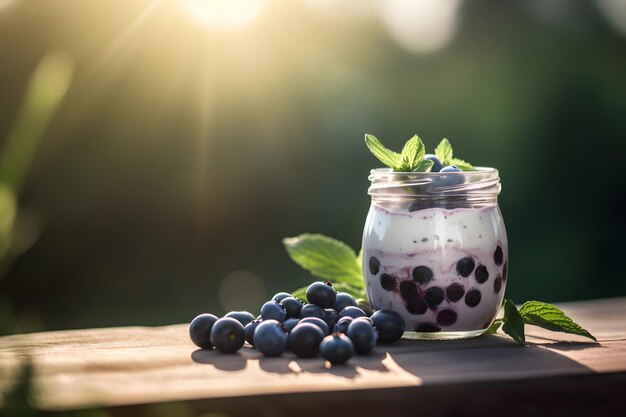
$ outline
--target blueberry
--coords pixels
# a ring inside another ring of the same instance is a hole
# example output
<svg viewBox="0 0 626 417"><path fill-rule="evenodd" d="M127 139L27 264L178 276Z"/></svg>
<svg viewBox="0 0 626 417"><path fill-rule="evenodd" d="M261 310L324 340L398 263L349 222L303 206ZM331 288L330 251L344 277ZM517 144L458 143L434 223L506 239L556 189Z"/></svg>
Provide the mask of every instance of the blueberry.
<svg viewBox="0 0 626 417"><path fill-rule="evenodd" d="M441 331L441 328L434 324L428 323L421 323L416 327L415 331L418 332L437 332Z"/></svg>
<svg viewBox="0 0 626 417"><path fill-rule="evenodd" d="M194 318L190 324L189 329L189 334L191 339L194 344L203 349L209 349L213 348L210 338L211 328L218 319L218 316L206 313L205 314L201 314Z"/></svg>
<svg viewBox="0 0 626 417"><path fill-rule="evenodd" d="M462 184L464 183L464 177L461 170L457 167L453 165L447 166L441 169L440 173L444 173L447 175L440 175L433 179L433 181L437 186L444 187L449 187Z"/></svg>
<svg viewBox="0 0 626 417"><path fill-rule="evenodd" d="M489 274L485 265L479 265L474 272L476 281L481 284L487 281L489 277Z"/></svg>
<svg viewBox="0 0 626 417"><path fill-rule="evenodd" d="M376 344L377 338L377 333L372 324L364 320L354 319L349 325L346 334L352 342L356 353L360 355L366 355L370 353Z"/></svg>
<svg viewBox="0 0 626 417"><path fill-rule="evenodd" d="M245 341L245 333L243 325L234 318L224 317L216 321L211 329L210 338L211 342L215 347L218 350L223 353L233 353L239 350L243 345Z"/></svg>
<svg viewBox="0 0 626 417"><path fill-rule="evenodd" d="M321 356L332 364L340 364L346 362L354 353L354 346L350 339L344 335L339 333L335 333L325 337L322 341L319 347Z"/></svg>
<svg viewBox="0 0 626 417"><path fill-rule="evenodd" d="M408 300L407 303L406 308L409 313L416 315L420 315L426 313L426 312L428 308L427 304L421 299L416 299L412 300Z"/></svg>
<svg viewBox="0 0 626 417"><path fill-rule="evenodd" d="M350 317L354 318L361 317L365 317L367 316L365 312L361 309L357 307L352 306L348 306L341 311L339 315L340 319L347 316Z"/></svg>
<svg viewBox="0 0 626 417"><path fill-rule="evenodd" d="M355 319L349 316L345 316L345 317L340 318L336 324L333 332L338 333L342 333L346 334L349 324Z"/></svg>
<svg viewBox="0 0 626 417"><path fill-rule="evenodd" d="M250 345L254 346L253 340L254 332L257 326L263 321L259 320L256 320L256 319L244 326L245 339Z"/></svg>
<svg viewBox="0 0 626 417"><path fill-rule="evenodd" d="M456 265L456 269L457 273L463 277L467 277L474 271L475 263L472 257L463 257L458 261Z"/></svg>
<svg viewBox="0 0 626 417"><path fill-rule="evenodd" d="M380 277L380 281L382 288L388 291L392 291L396 289L396 281L393 276L389 275L390 274L383 273Z"/></svg>
<svg viewBox="0 0 626 417"><path fill-rule="evenodd" d="M479 290L477 289L471 289L466 293L465 298L465 303L470 307L474 307L480 303L481 299L481 294Z"/></svg>
<svg viewBox="0 0 626 417"><path fill-rule="evenodd" d="M282 322L287 318L287 314L285 310L281 305L274 301L268 301L262 306L261 310L261 314L262 320L276 320Z"/></svg>
<svg viewBox="0 0 626 417"><path fill-rule="evenodd" d="M286 292L279 292L272 297L272 301L274 301L278 303L280 303L284 298L291 297L292 295Z"/></svg>
<svg viewBox="0 0 626 417"><path fill-rule="evenodd" d="M331 331L333 329L339 318L339 313L333 309L325 309L325 316L324 320L328 326Z"/></svg>
<svg viewBox="0 0 626 417"><path fill-rule="evenodd" d="M437 318L437 323L441 326L450 326L457 322L457 313L452 310L448 309L443 309L438 313Z"/></svg>
<svg viewBox="0 0 626 417"><path fill-rule="evenodd" d="M400 293L402 297L406 300L414 300L418 298L417 287L416 283L412 281L402 281L400 284Z"/></svg>
<svg viewBox="0 0 626 417"><path fill-rule="evenodd" d="M344 292L337 293L337 294L335 303L334 308L337 313L341 312L345 307L350 306L357 306L357 303L355 299L349 294Z"/></svg>
<svg viewBox="0 0 626 417"><path fill-rule="evenodd" d="M284 308L286 312L287 318L295 318L299 317L299 313L303 306L303 302L296 298L290 296L285 298L278 303Z"/></svg>
<svg viewBox="0 0 626 417"><path fill-rule="evenodd" d="M324 332L317 326L311 323L299 323L288 336L288 347L290 351L294 353L297 357L306 358L318 356L320 344L325 336Z"/></svg>
<svg viewBox="0 0 626 417"><path fill-rule="evenodd" d="M404 321L400 315L394 311L388 310L379 310L372 315L371 318L374 325L378 332L378 343L389 343L394 342L400 338L404 332L405 328L405 324Z"/></svg>
<svg viewBox="0 0 626 417"><path fill-rule="evenodd" d="M437 306L443 302L444 298L444 290L439 287L431 287L426 290L424 296L424 300L428 306L432 308Z"/></svg>
<svg viewBox="0 0 626 417"><path fill-rule="evenodd" d="M367 316L371 316L373 313L373 309L369 301L364 299L360 299L358 300L357 301L357 307L361 309L366 315Z"/></svg>
<svg viewBox="0 0 626 417"><path fill-rule="evenodd" d="M330 329L327 323L323 320L319 318L315 317L307 317L302 319L301 319L299 324L308 323L318 326L321 329L325 336L331 333Z"/></svg>
<svg viewBox="0 0 626 417"><path fill-rule="evenodd" d="M299 324L300 320L297 318L289 318L282 323L284 329L288 332L290 332Z"/></svg>
<svg viewBox="0 0 626 417"><path fill-rule="evenodd" d="M508 275L508 262L505 262L503 267L502 274L503 281L506 282Z"/></svg>
<svg viewBox="0 0 626 417"><path fill-rule="evenodd" d="M250 313L246 311L233 311L226 314L225 317L231 317L239 321L244 327L249 323L255 319L255 317Z"/></svg>
<svg viewBox="0 0 626 417"><path fill-rule="evenodd" d="M265 356L278 356L286 350L287 346L288 336L285 330L277 320L266 320L259 324L255 331L253 339L255 348L261 352Z"/></svg>
<svg viewBox="0 0 626 417"><path fill-rule="evenodd" d="M503 259L503 251L501 247L502 246L497 246L497 247L494 253L494 261L498 267L499 266L502 265Z"/></svg>
<svg viewBox="0 0 626 417"><path fill-rule="evenodd" d="M433 165L431 169L431 172L439 172L442 168L443 166L439 159L434 155L432 154L426 154L424 157L425 160L429 160L433 162Z"/></svg>
<svg viewBox="0 0 626 417"><path fill-rule="evenodd" d="M309 303L315 304L323 308L331 308L335 304L336 298L336 292L332 285L328 280L324 282L316 282L312 284L307 288L306 293L306 297Z"/></svg>
<svg viewBox="0 0 626 417"><path fill-rule="evenodd" d="M317 317L323 320L326 316L325 310L318 306L314 304L305 304L300 311L300 318L311 317Z"/></svg>
<svg viewBox="0 0 626 417"><path fill-rule="evenodd" d="M422 265L414 268L412 272L413 279L420 284L424 285L428 283L432 280L433 276L433 271L427 266Z"/></svg>
<svg viewBox="0 0 626 417"><path fill-rule="evenodd" d="M372 256L370 258L368 263L370 272L372 275L377 275L380 270L380 262L376 257Z"/></svg>
<svg viewBox="0 0 626 417"><path fill-rule="evenodd" d="M449 286L448 286L446 290L446 294L448 301L452 302L456 302L462 298L465 293L465 290L463 286L457 283L454 283Z"/></svg>
<svg viewBox="0 0 626 417"><path fill-rule="evenodd" d="M450 165L440 169L440 172L462 172L462 170L456 166L454 165Z"/></svg>
<svg viewBox="0 0 626 417"><path fill-rule="evenodd" d="M502 278L500 274L498 274L495 279L494 282L494 291L497 295L501 289L502 285Z"/></svg>

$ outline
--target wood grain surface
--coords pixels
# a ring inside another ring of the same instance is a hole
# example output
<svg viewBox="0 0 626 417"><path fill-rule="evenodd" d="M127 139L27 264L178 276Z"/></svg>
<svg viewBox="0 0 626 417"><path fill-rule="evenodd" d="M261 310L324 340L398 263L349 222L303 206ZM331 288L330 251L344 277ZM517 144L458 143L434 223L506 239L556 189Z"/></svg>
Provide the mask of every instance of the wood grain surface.
<svg viewBox="0 0 626 417"><path fill-rule="evenodd" d="M24 361L32 362L35 374L36 404L44 409L69 409L99 406L118 406L183 401L231 410L237 407L251 411L271 397L284 406L295 398L317 398L328 403L346 401L370 402L374 410L399 395L409 396L413 400L425 395L432 399L451 394L449 407L469 392L467 388L494 393L503 390L520 393L541 386L571 393L595 387L606 393L625 388L623 375L626 371L626 298L611 299L561 304L566 313L598 338L598 344L576 336L546 331L527 325L528 344L520 347L506 336L490 335L468 340L437 342L400 341L391 345L378 345L372 355L352 358L347 365L330 367L320 359L299 359L289 353L277 358L264 358L255 350L246 346L237 354L228 355L197 349L189 339L186 324L153 328L131 327L51 332L0 337L0 391L6 391L14 383Z"/></svg>

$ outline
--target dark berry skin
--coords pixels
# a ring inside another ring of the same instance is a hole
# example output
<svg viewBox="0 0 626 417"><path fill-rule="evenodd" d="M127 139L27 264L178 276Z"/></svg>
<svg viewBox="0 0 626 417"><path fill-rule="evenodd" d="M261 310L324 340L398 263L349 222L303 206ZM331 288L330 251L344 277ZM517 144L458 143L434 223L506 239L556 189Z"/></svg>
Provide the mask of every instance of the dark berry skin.
<svg viewBox="0 0 626 417"><path fill-rule="evenodd" d="M245 339L250 345L254 346L253 340L254 332L256 328L262 321L260 320L253 320L253 321L249 323L244 327Z"/></svg>
<svg viewBox="0 0 626 417"><path fill-rule="evenodd" d="M279 292L272 297L272 301L279 303L284 299L288 297L291 297L292 295L286 292Z"/></svg>
<svg viewBox="0 0 626 417"><path fill-rule="evenodd" d="M367 316L371 316L373 313L373 309L371 305L368 300L361 299L357 301L357 307L361 309Z"/></svg>
<svg viewBox="0 0 626 417"><path fill-rule="evenodd" d="M400 284L400 293L403 299L408 300L416 300L418 297L417 290L417 286L415 282L411 281L402 281Z"/></svg>
<svg viewBox="0 0 626 417"><path fill-rule="evenodd" d="M330 334L330 329L327 323L323 320L319 318L315 317L308 317L301 319L299 324L309 323L318 326L322 331L324 334L324 336Z"/></svg>
<svg viewBox="0 0 626 417"><path fill-rule="evenodd" d="M391 343L400 339L405 329L405 325L404 321L400 315L394 311L388 310L379 310L372 315L371 319L378 333L378 343Z"/></svg>
<svg viewBox="0 0 626 417"><path fill-rule="evenodd" d="M266 320L259 324L254 333L253 339L255 348L265 356L278 356L286 350L287 346L288 336L285 330L278 321L272 320Z"/></svg>
<svg viewBox="0 0 626 417"><path fill-rule="evenodd" d="M245 333L243 325L234 318L225 317L216 321L211 330L210 338L212 343L216 349L223 353L233 353L239 350L243 345L245 341Z"/></svg>
<svg viewBox="0 0 626 417"><path fill-rule="evenodd" d="M425 160L429 160L433 162L433 165L430 172L439 172L443 167L442 163L440 161L435 155L431 154L426 154L424 157Z"/></svg>
<svg viewBox="0 0 626 417"><path fill-rule="evenodd" d="M433 271L429 267L421 265L423 266L418 266L412 270L412 275L414 280L420 284L424 285L428 283L432 280L433 276Z"/></svg>
<svg viewBox="0 0 626 417"><path fill-rule="evenodd" d="M261 310L261 314L262 320L276 320L282 322L287 318L287 314L285 310L281 305L274 301L268 301L262 306Z"/></svg>
<svg viewBox="0 0 626 417"><path fill-rule="evenodd" d="M367 317L366 313L361 309L357 307L352 306L348 306L341 311L339 315L340 319L344 317L350 317L354 318L361 317Z"/></svg>
<svg viewBox="0 0 626 417"><path fill-rule="evenodd" d="M354 319L354 318L347 316L346 316L339 319L334 328L334 333L343 333L345 334L349 325Z"/></svg>
<svg viewBox="0 0 626 417"><path fill-rule="evenodd" d="M422 323L417 326L415 330L417 332L437 332L441 331L441 328L434 324L428 323Z"/></svg>
<svg viewBox="0 0 626 417"><path fill-rule="evenodd" d="M465 290L463 286L457 283L454 283L447 287L446 292L446 296L449 302L456 302L462 298L465 293Z"/></svg>
<svg viewBox="0 0 626 417"><path fill-rule="evenodd" d="M483 283L487 281L489 277L489 274L485 265L479 265L476 269L474 273L476 281L479 283Z"/></svg>
<svg viewBox="0 0 626 417"><path fill-rule="evenodd" d="M348 359L354 355L354 347L352 342L345 334L335 333L325 337L322 341L319 347L321 356L332 364L338 364L345 363Z"/></svg>
<svg viewBox="0 0 626 417"><path fill-rule="evenodd" d="M300 358L308 358L318 356L320 344L325 336L322 330L317 326L311 323L300 323L293 329L288 338L288 347L290 351Z"/></svg>
<svg viewBox="0 0 626 417"><path fill-rule="evenodd" d="M282 323L284 329L288 332L290 332L299 324L300 320L301 319L295 318L289 318Z"/></svg>
<svg viewBox="0 0 626 417"><path fill-rule="evenodd" d="M437 323L441 326L450 326L457 322L457 313L452 310L448 309L444 309L439 312L437 316Z"/></svg>
<svg viewBox="0 0 626 417"><path fill-rule="evenodd" d="M290 296L285 298L278 303L285 309L288 318L295 318L299 317L300 311L303 306L303 302L296 298Z"/></svg>
<svg viewBox="0 0 626 417"><path fill-rule="evenodd" d="M502 285L502 278L500 274L499 273L496 277L496 278L494 281L494 292L498 294L501 289Z"/></svg>
<svg viewBox="0 0 626 417"><path fill-rule="evenodd" d="M438 186L447 187L463 184L464 182L464 177L462 174L462 170L457 167L453 165L451 165L442 168L439 172L442 174L448 174L446 175L441 175L437 177L433 180Z"/></svg>
<svg viewBox="0 0 626 417"><path fill-rule="evenodd" d="M349 325L346 334L352 342L356 353L360 355L367 355L372 351L376 343L378 335L372 324L364 320L354 319Z"/></svg>
<svg viewBox="0 0 626 417"><path fill-rule="evenodd" d="M477 289L470 289L465 296L465 303L470 307L474 307L480 303L481 299L481 294L479 290Z"/></svg>
<svg viewBox="0 0 626 417"><path fill-rule="evenodd" d="M498 267L499 266L502 265L503 259L503 251L501 247L502 246L497 246L497 247L494 253L494 261Z"/></svg>
<svg viewBox="0 0 626 417"><path fill-rule="evenodd" d="M440 168L440 172L462 172L462 170L456 166L454 165L450 165L445 167L444 166L441 170Z"/></svg>
<svg viewBox="0 0 626 417"><path fill-rule="evenodd" d="M442 303L445 297L443 289L439 287L431 287L426 290L424 297L424 300L428 306L432 308L437 306Z"/></svg>
<svg viewBox="0 0 626 417"><path fill-rule="evenodd" d="M396 289L396 281L393 276L389 275L390 274L383 273L380 277L380 283L382 288L387 291L392 291Z"/></svg>
<svg viewBox="0 0 626 417"><path fill-rule="evenodd" d="M324 309L333 307L335 303L336 299L336 292L331 283L327 281L325 282L316 282L312 284L307 288L306 293L306 297L308 302L319 306Z"/></svg>
<svg viewBox="0 0 626 417"><path fill-rule="evenodd" d="M380 270L380 262L377 258L372 256L369 260L368 264L369 268L371 274L374 275L378 274Z"/></svg>
<svg viewBox="0 0 626 417"><path fill-rule="evenodd" d="M325 318L326 314L325 310L318 306L314 304L307 304L302 307L302 308L300 312L300 317L301 319L307 317L317 317L321 319Z"/></svg>
<svg viewBox="0 0 626 417"><path fill-rule="evenodd" d="M225 317L231 317L239 321L244 327L249 323L255 319L255 317L250 313L246 311L233 311L226 314Z"/></svg>
<svg viewBox="0 0 626 417"><path fill-rule="evenodd" d="M218 319L218 316L206 313L205 314L201 314L194 318L190 324L189 331L190 338L195 345L203 349L212 349L213 345L210 339L211 328Z"/></svg>
<svg viewBox="0 0 626 417"><path fill-rule="evenodd" d="M325 316L324 320L328 326L331 331L332 331L339 318L339 316L338 312L333 309L326 309L325 312Z"/></svg>
<svg viewBox="0 0 626 417"><path fill-rule="evenodd" d="M338 313L342 311L345 307L350 306L357 306L357 302L356 301L350 294L344 292L340 292L338 293L337 294L335 304L333 308Z"/></svg>
<svg viewBox="0 0 626 417"><path fill-rule="evenodd" d="M459 260L456 265L456 269L457 273L463 277L467 277L474 271L475 265L473 258L469 257L464 257Z"/></svg>

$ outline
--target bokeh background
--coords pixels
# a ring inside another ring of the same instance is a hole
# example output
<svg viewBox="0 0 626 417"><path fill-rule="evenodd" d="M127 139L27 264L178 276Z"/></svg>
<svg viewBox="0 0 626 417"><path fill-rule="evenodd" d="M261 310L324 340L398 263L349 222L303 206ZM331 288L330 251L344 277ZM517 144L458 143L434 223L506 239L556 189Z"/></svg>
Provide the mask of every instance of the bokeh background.
<svg viewBox="0 0 626 417"><path fill-rule="evenodd" d="M394 149L416 132L431 150L444 135L452 140L456 155L477 164L497 166L504 186L500 201L508 229L511 250L508 295L518 302L536 298L551 302L626 295L624 269L626 194L626 2L619 0L527 0L523 1L471 0L341 0L160 0L56 1L0 0L0 319L2 332L137 324L150 325L186 322L202 311L222 312L232 308L254 310L274 292L299 288L312 278L288 259L280 239L306 232L320 232L343 240L357 250L369 205L367 171L378 164L363 145L363 133L372 133Z"/></svg>

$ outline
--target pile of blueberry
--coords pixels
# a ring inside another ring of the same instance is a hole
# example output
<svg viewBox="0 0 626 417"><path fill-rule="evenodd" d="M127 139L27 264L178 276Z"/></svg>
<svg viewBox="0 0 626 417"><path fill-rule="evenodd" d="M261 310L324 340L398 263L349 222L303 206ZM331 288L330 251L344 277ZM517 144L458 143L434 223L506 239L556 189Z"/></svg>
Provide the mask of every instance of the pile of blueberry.
<svg viewBox="0 0 626 417"><path fill-rule="evenodd" d="M462 170L455 165L449 165L444 167L439 159L435 155L431 154L426 154L424 157L425 160L429 160L433 162L433 165L430 172L462 172Z"/></svg>
<svg viewBox="0 0 626 417"><path fill-rule="evenodd" d="M358 307L355 299L347 293L337 293L330 282L314 282L306 289L307 304L285 292L278 293L261 307L260 315L256 319L251 313L244 311L229 312L222 319L210 314L202 314L193 319L189 329L190 337L194 344L203 349L215 348L222 353L233 353L239 350L246 342L266 356L277 356L288 350L300 358L309 358L319 355L333 364L345 363L353 354L364 355L370 354L376 343L390 343L400 339L406 327L404 321L398 313L388 310L381 310L374 313L369 317L364 310Z"/></svg>

